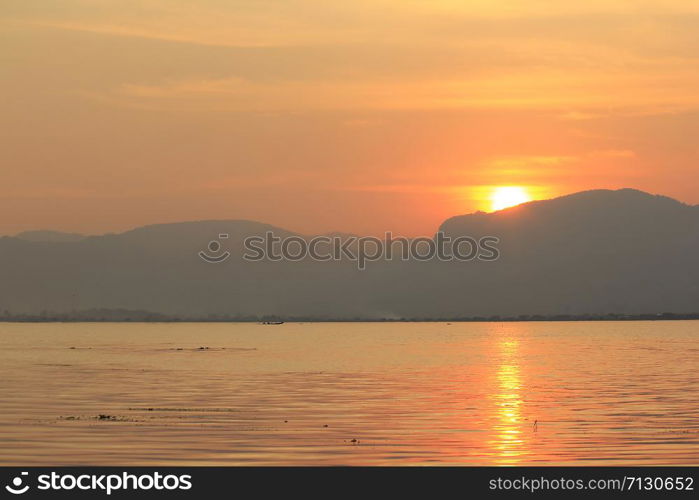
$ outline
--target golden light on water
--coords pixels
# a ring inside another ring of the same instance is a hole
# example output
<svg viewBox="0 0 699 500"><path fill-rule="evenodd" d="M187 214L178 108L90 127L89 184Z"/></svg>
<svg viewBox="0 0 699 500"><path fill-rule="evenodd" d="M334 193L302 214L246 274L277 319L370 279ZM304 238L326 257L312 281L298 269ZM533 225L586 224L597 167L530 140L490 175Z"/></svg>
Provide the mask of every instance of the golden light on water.
<svg viewBox="0 0 699 500"><path fill-rule="evenodd" d="M519 352L519 339L515 336L509 336L498 341L498 348L500 363L495 374L497 392L495 396L495 440L492 445L497 457L497 462L501 464L513 465L519 462L524 452L525 442L522 433L522 387L521 372L518 360Z"/></svg>
<svg viewBox="0 0 699 500"><path fill-rule="evenodd" d="M516 186L501 186L495 188L491 194L490 198L491 202L491 208L494 212L500 210L527 202L532 199L525 187Z"/></svg>

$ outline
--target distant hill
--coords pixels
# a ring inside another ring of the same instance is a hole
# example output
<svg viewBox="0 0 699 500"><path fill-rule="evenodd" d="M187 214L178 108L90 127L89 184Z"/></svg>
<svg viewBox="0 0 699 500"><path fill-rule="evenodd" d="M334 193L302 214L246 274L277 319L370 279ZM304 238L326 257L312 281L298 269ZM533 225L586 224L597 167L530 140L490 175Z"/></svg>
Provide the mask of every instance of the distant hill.
<svg viewBox="0 0 699 500"><path fill-rule="evenodd" d="M469 215L454 217L444 222L440 229L450 235L467 234L471 235L494 234L500 238L501 257L492 273L472 278L484 287L478 301L489 310L497 302L498 308L522 312L562 313L571 314L606 312L638 313L656 311L688 311L699 309L699 207L686 205L672 199L629 189L615 191L601 190L583 192L550 200L532 202L490 214ZM490 283L500 286L495 292Z"/></svg>
<svg viewBox="0 0 699 500"><path fill-rule="evenodd" d="M224 316L229 317L365 318L370 319L552 315L688 313L699 311L699 206L690 206L662 197L628 189L587 191L550 200L533 202L492 213L478 213L451 217L439 229L450 236L498 236L500 259L493 262L419 262L411 261L371 262L365 271L358 271L352 261L248 262L241 259L243 238L271 231L282 237L293 233L261 223L239 220L207 221L152 225L119 234L53 240L20 236L0 238L0 309L19 314L38 314L45 310L62 314L75 310L128 310L182 317ZM230 258L219 264L207 263L197 256L212 240L221 244L217 254L230 250Z"/></svg>
<svg viewBox="0 0 699 500"><path fill-rule="evenodd" d="M85 236L77 233L69 233L47 230L36 230L34 231L27 231L19 233L14 237L27 241L40 242L73 242L81 240L85 238Z"/></svg>

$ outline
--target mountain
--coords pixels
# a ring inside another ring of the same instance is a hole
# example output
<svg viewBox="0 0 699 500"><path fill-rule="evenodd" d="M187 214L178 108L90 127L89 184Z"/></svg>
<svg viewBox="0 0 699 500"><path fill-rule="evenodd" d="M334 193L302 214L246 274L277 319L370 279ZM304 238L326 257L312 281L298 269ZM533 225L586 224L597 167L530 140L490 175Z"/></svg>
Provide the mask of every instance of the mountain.
<svg viewBox="0 0 699 500"><path fill-rule="evenodd" d="M656 196L636 190L624 189L616 191L604 190L587 191L550 200L532 202L490 214L477 214L454 217L444 222L439 229L450 235L469 234L473 236L492 234L499 237L501 257L490 276L481 276L484 281L491 280L501 286L496 294L484 293L482 297L484 308L496 301L505 309L527 313L535 312L572 314L606 312L636 313L658 311L688 311L699 310L699 206L689 206L663 196Z"/></svg>
<svg viewBox="0 0 699 500"><path fill-rule="evenodd" d="M37 242L50 242L54 243L59 242L72 242L81 240L85 238L85 236L77 233L70 233L48 230L37 230L33 231L27 231L18 233L15 237L23 240Z"/></svg>
<svg viewBox="0 0 699 500"><path fill-rule="evenodd" d="M499 259L494 261L371 261L361 272L350 260L243 261L243 239L271 232L280 237L311 238L265 224L241 220L188 222L147 226L123 233L56 241L44 237L37 241L18 236L0 238L0 310L28 314L82 310L135 310L186 317L210 315L377 319L576 314L699 312L699 206L689 206L666 197L626 189L588 191L549 200L532 202L496 212L461 215L446 220L438 229L451 238L493 236L498 238ZM220 263L209 263L198 256L199 251L219 257L229 250L231 256Z"/></svg>

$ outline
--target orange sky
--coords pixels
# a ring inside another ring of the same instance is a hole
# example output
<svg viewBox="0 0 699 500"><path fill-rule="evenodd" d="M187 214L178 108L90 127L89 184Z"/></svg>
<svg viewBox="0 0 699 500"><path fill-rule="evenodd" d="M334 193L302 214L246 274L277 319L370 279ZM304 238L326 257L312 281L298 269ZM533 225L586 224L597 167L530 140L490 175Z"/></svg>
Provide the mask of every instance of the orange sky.
<svg viewBox="0 0 699 500"><path fill-rule="evenodd" d="M408 235L432 233L445 217L491 207L488 198L492 185L527 186L534 197L547 197L585 189L633 187L699 204L699 60L699 4L692 1L567 1L359 0L351 2L328 0L201 0L195 3L182 0L4 0L0 5L0 172L0 234L43 228L93 233L118 231L149 223L202 219L249 218L308 233L334 230L376 234L387 230Z"/></svg>

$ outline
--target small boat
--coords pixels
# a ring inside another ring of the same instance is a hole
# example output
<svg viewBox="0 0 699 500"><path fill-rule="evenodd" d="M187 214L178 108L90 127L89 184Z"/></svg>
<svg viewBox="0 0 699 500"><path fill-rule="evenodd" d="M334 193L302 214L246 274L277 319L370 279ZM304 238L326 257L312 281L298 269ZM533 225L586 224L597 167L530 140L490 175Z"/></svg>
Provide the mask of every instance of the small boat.
<svg viewBox="0 0 699 500"><path fill-rule="evenodd" d="M260 323L264 325L279 325L284 324L284 321L264 321Z"/></svg>

